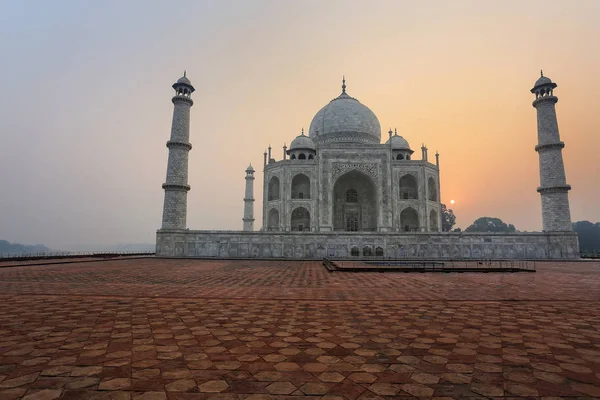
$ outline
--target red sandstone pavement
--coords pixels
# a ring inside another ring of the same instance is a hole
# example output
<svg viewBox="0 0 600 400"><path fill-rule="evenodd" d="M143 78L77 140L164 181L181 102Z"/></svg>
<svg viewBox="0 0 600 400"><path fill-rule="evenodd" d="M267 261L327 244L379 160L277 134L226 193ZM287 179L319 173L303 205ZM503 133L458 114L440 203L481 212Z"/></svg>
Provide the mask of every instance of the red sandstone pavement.
<svg viewBox="0 0 600 400"><path fill-rule="evenodd" d="M423 398L472 399L543 398L600 398L600 263L536 263L537 273L494 274L474 273L329 273L317 262L219 261L139 259L88 263L0 268L0 399L312 399L347 400Z"/></svg>

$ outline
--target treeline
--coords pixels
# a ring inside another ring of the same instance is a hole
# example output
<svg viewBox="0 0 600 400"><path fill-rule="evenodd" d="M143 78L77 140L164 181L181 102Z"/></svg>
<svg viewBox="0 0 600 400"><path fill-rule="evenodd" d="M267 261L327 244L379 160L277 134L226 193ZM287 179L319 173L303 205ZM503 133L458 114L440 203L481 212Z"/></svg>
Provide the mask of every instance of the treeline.
<svg viewBox="0 0 600 400"><path fill-rule="evenodd" d="M15 254L38 253L43 253L52 251L47 247L41 244L31 245L27 245L16 243L11 243L5 240L0 240L0 254Z"/></svg>
<svg viewBox="0 0 600 400"><path fill-rule="evenodd" d="M593 223L589 221L578 221L573 224L574 231L578 234L580 251L583 254L600 254L600 222Z"/></svg>

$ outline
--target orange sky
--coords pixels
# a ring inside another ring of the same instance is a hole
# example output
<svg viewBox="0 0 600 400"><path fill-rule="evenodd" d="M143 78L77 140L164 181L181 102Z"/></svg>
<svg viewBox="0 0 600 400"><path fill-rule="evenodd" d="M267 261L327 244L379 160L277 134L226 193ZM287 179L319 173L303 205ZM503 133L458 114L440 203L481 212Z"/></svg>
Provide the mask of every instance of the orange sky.
<svg viewBox="0 0 600 400"><path fill-rule="evenodd" d="M0 149L0 168L10 172L0 183L13 189L0 196L0 239L45 243L59 248L82 243L152 242L161 219L164 181L172 110L170 85L186 70L196 89L191 116L190 190L188 198L188 227L198 229L242 229L244 170L250 161L257 168L255 214L261 222L262 152L271 143L276 159L281 159L281 147L310 125L313 115L340 91L341 75L347 76L348 93L370 107L379 118L385 138L388 127L396 127L417 152L424 141L431 153L440 152L442 202L454 199L458 225L463 228L481 216L496 216L522 230L541 230L536 126L531 89L541 69L557 84L557 112L567 176L573 220L600 220L599 154L600 136L600 82L595 76L600 70L600 53L595 42L600 35L600 1L488 1L313 1L291 2L269 1L182 1L175 4L112 1L90 5L64 0L53 8L41 1L0 5L0 42L12 53L0 78L0 90L7 94L0 102L0 128L6 141Z"/></svg>

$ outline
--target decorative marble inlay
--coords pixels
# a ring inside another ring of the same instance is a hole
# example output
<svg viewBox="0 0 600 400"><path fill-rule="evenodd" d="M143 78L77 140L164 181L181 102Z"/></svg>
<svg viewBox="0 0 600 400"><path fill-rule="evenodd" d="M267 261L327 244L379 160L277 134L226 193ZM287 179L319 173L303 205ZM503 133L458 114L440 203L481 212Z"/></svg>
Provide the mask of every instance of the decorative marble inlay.
<svg viewBox="0 0 600 400"><path fill-rule="evenodd" d="M357 170L365 173L373 178L377 183L379 175L379 170L377 164L373 163L335 162L332 165L332 181L334 181L340 176L352 170Z"/></svg>

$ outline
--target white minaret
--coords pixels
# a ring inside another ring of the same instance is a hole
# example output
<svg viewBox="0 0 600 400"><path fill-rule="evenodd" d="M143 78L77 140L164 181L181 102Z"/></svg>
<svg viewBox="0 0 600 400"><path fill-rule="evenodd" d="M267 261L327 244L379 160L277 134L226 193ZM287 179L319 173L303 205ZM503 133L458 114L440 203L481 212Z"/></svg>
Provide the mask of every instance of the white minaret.
<svg viewBox="0 0 600 400"><path fill-rule="evenodd" d="M169 150L166 181L162 186L165 192L162 223L162 229L186 229L187 203L187 193L190 189L188 182L188 154L192 147L189 140L190 109L193 104L191 93L195 90L185 72L183 76L172 86L176 93L172 100L174 108L170 140L166 144Z"/></svg>
<svg viewBox="0 0 600 400"><path fill-rule="evenodd" d="M560 139L557 121L555 105L558 99L553 93L553 89L558 86L542 74L530 91L537 97L532 104L537 110L538 144L535 148L539 155L540 173L540 186L537 190L541 195L542 209L543 231L572 231L568 193L571 188L566 182L562 151L564 144Z"/></svg>
<svg viewBox="0 0 600 400"><path fill-rule="evenodd" d="M254 201L255 201L253 192L254 182L254 170L250 163L246 171L246 183L244 203L243 231L253 231L254 215L253 217L254 205Z"/></svg>

